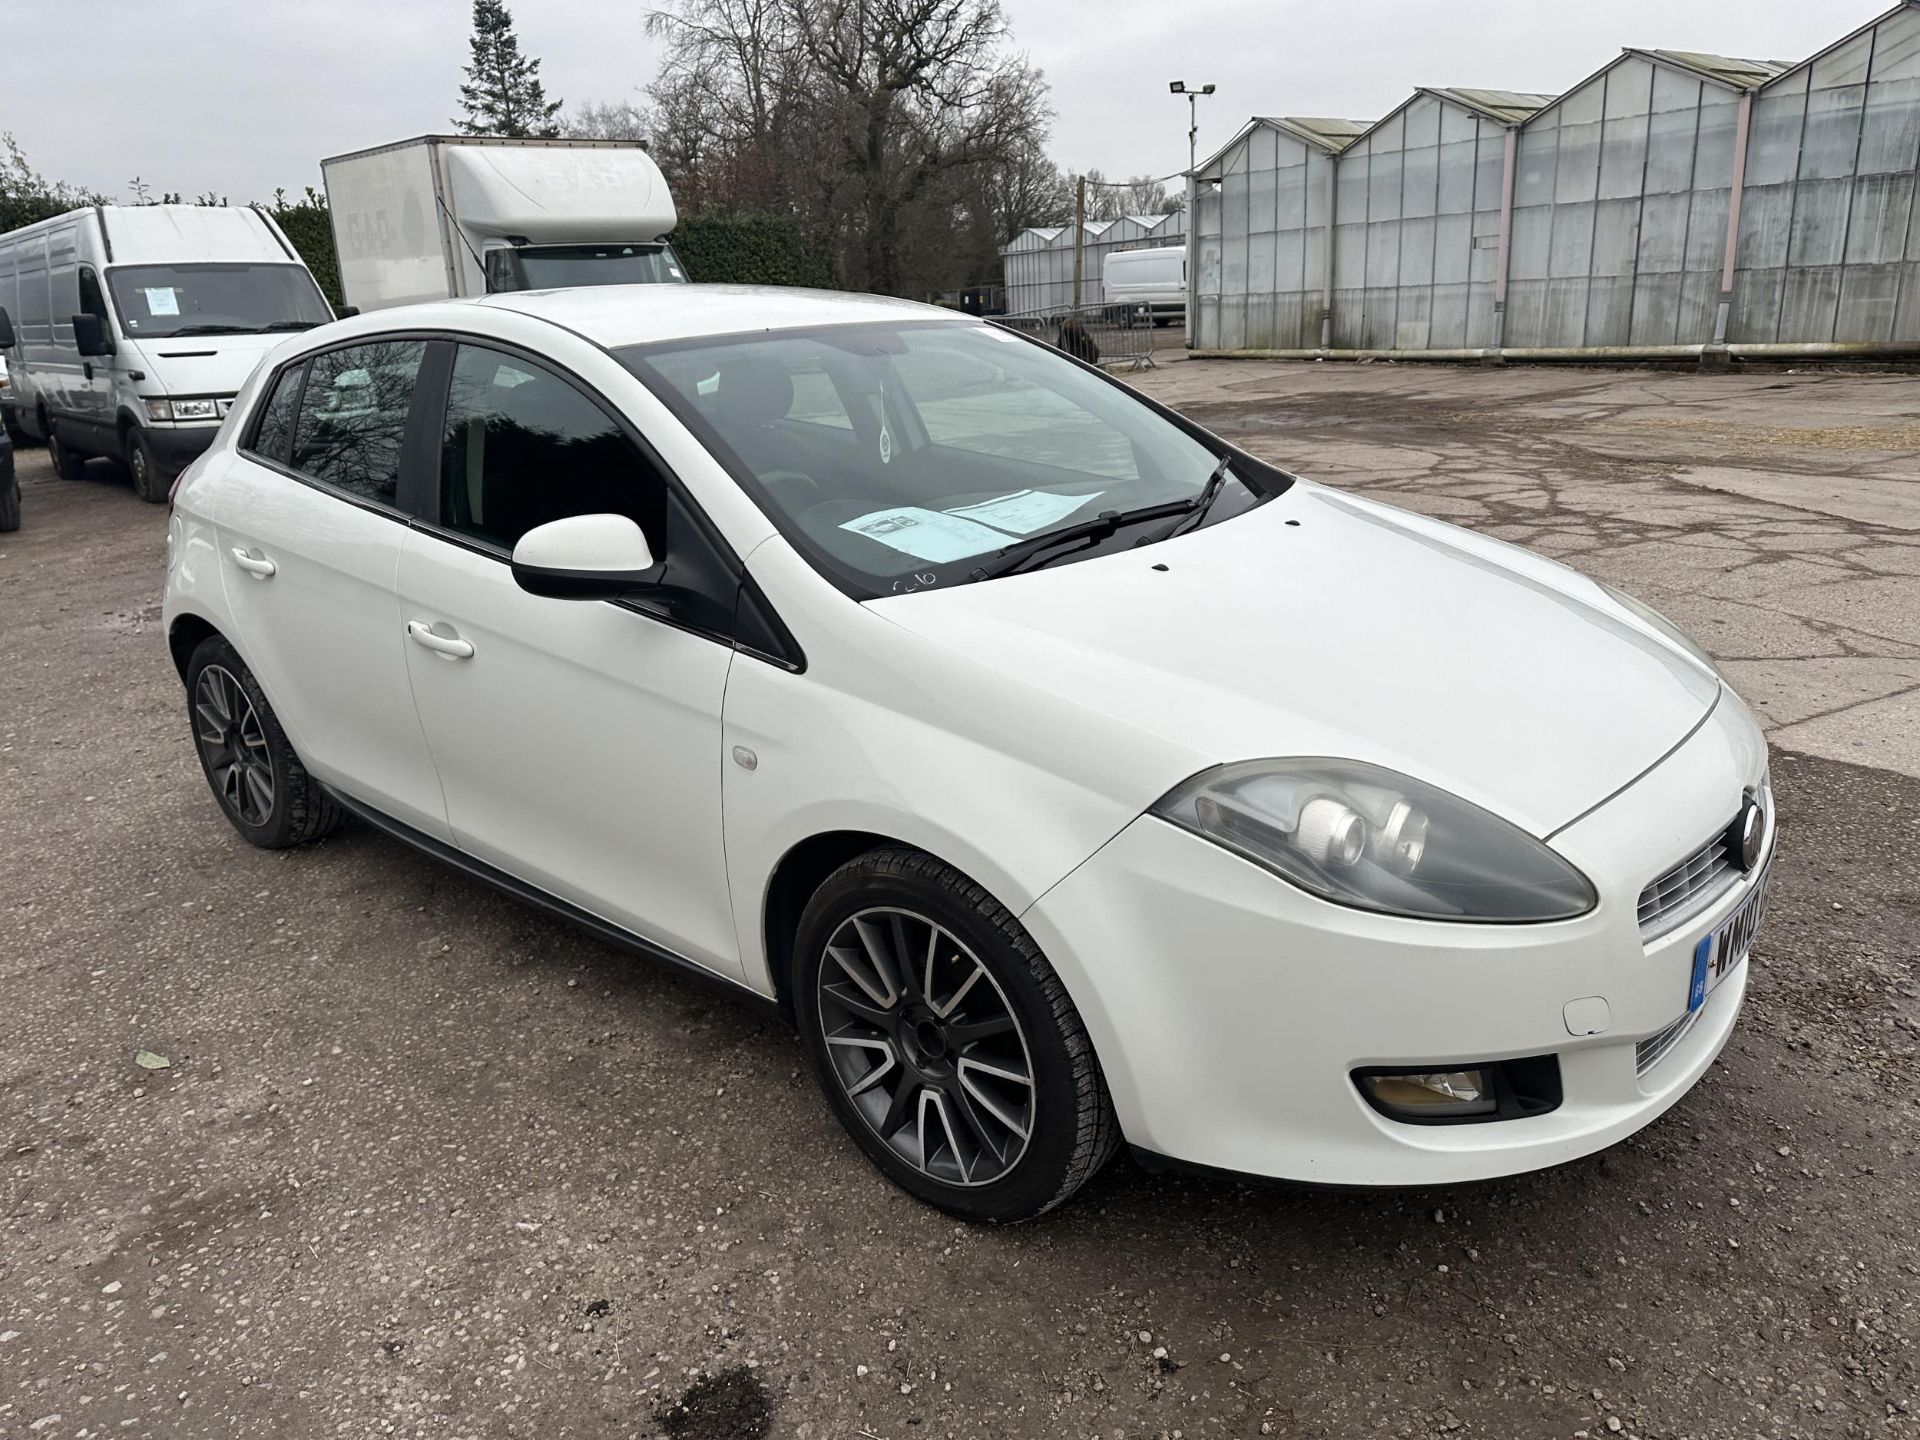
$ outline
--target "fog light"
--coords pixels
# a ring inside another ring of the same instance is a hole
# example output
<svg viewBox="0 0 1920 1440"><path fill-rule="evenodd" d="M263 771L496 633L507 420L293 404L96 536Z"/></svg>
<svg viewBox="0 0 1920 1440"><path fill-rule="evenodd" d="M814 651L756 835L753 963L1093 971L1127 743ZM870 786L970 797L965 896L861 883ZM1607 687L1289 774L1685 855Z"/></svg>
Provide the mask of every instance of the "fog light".
<svg viewBox="0 0 1920 1440"><path fill-rule="evenodd" d="M1380 1106L1390 1112L1412 1112L1427 1116L1492 1113L1496 1104L1489 1075L1481 1069L1452 1071L1365 1075L1359 1078L1363 1091Z"/></svg>
<svg viewBox="0 0 1920 1440"><path fill-rule="evenodd" d="M1557 1056L1548 1054L1445 1070L1372 1067L1354 1072L1352 1078L1370 1107L1389 1119L1410 1124L1442 1124L1502 1121L1540 1115L1557 1108L1563 1098Z"/></svg>

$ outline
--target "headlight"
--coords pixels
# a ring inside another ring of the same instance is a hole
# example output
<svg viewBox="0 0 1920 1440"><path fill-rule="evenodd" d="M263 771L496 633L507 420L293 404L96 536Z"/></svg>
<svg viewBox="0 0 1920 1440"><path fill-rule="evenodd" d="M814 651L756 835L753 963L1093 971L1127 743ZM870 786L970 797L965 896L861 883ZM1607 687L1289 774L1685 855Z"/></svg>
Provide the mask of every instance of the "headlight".
<svg viewBox="0 0 1920 1440"><path fill-rule="evenodd" d="M1180 785L1153 807L1153 813L1225 847L1317 896L1339 904L1411 918L1508 923L1560 920L1583 914L1597 902L1588 880L1545 844L1485 810L1413 778L1370 764L1337 758L1254 760L1215 768Z"/></svg>
<svg viewBox="0 0 1920 1440"><path fill-rule="evenodd" d="M144 404L150 420L163 422L171 421L174 417L172 402L168 398L160 397L158 398L144 398Z"/></svg>
<svg viewBox="0 0 1920 1440"><path fill-rule="evenodd" d="M172 401L172 410L173 418L178 421L207 420L219 419L219 401L215 399L194 399Z"/></svg>
<svg viewBox="0 0 1920 1440"><path fill-rule="evenodd" d="M1638 618L1670 640L1699 662L1713 674L1719 675L1718 667L1712 658L1680 628L1655 609L1632 596L1604 582L1596 582L1612 598L1630 611Z"/></svg>

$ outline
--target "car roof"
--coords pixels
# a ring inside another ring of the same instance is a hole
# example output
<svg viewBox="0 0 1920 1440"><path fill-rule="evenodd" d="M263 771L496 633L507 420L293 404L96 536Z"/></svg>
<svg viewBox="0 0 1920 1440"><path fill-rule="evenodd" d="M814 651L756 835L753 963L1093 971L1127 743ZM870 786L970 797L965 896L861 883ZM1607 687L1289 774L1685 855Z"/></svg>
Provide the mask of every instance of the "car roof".
<svg viewBox="0 0 1920 1440"><path fill-rule="evenodd" d="M547 319L608 347L766 331L946 318L967 323L972 318L942 308L883 296L785 287L702 284L637 284L495 294L473 303Z"/></svg>

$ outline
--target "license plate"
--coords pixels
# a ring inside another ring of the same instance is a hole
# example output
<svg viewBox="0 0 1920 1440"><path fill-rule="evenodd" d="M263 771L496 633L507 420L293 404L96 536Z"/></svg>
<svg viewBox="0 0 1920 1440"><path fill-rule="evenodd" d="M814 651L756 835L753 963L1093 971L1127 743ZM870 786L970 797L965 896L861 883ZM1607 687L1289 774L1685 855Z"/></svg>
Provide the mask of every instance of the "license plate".
<svg viewBox="0 0 1920 1440"><path fill-rule="evenodd" d="M1690 1014L1703 1005L1708 994L1746 959L1755 935L1764 917L1769 874L1763 872L1748 897L1734 913L1716 929L1700 940L1694 951L1687 1009Z"/></svg>

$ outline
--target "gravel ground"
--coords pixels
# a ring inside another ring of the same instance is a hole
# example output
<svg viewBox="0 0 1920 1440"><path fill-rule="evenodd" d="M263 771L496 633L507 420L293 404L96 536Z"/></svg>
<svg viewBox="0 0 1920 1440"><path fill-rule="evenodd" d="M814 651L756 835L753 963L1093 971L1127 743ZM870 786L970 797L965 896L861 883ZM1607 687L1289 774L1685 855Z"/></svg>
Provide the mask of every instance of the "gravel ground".
<svg viewBox="0 0 1920 1440"><path fill-rule="evenodd" d="M1011 1232L962 1227L905 1199L865 1167L816 1094L796 1041L774 1023L584 938L357 825L303 851L269 856L238 841L204 793L157 622L163 521L106 466L80 484L54 481L41 451L22 452L25 527L0 541L0 794L0 1145L0 1436L760 1437L1528 1436L1880 1436L1913 1433L1920 1400L1920 1088L1917 1084L1920 779L1801 751L1775 750L1784 843L1747 1014L1719 1066L1663 1120L1607 1154L1538 1176L1449 1190L1356 1195L1151 1176L1118 1162L1065 1211ZM1384 403L1368 425L1396 434Z"/></svg>

